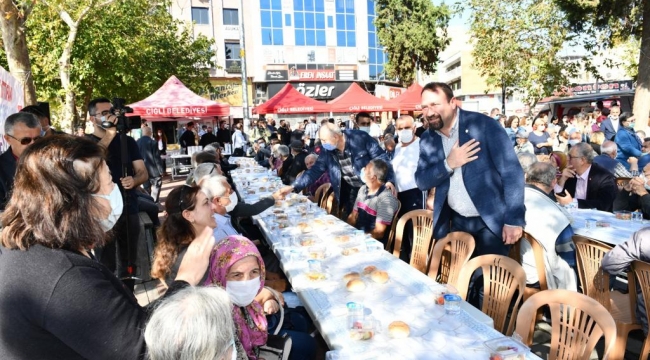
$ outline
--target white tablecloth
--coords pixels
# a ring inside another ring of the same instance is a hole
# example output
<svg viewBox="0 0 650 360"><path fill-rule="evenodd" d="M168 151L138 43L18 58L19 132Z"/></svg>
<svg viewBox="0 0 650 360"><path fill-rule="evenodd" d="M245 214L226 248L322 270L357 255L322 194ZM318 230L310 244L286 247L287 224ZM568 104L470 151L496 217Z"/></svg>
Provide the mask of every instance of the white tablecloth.
<svg viewBox="0 0 650 360"><path fill-rule="evenodd" d="M645 220L641 222L616 219L615 215L612 213L588 209L577 209L571 214L573 218L572 227L576 234L592 238L597 240L614 246L622 243L630 239L633 233L644 227L650 226L650 222ZM594 221L605 221L609 223L610 227L595 227L587 229L585 225L587 219L593 219Z"/></svg>
<svg viewBox="0 0 650 360"><path fill-rule="evenodd" d="M459 315L446 315L443 306L434 304L434 293L443 287L432 279L412 268L383 249L381 243L358 232L354 228L330 215L326 215L321 209L311 204L314 215L301 216L297 209L310 203L298 202L304 197L293 195L293 203L271 208L254 218L281 262L282 268L330 349L334 350L330 356L334 359L487 359L489 355L482 344L487 340L504 336L492 328L493 320L464 301ZM364 341L351 339L347 327L347 310L346 305L349 301L363 303L367 313L379 321L380 329L373 339ZM347 291L343 277L346 273L354 271L361 273L368 264L388 272L390 279L387 284L378 284L365 277L366 291L355 293ZM306 276L308 269L308 247L300 247L299 240L309 237L326 246L326 258L320 262L327 279L320 281L311 281ZM232 174L239 190L247 202L265 194L249 194L242 183L253 179L252 188L273 182L267 173L243 172L239 171ZM387 326L394 320L405 321L411 328L411 335L405 339L391 339L388 334ZM289 228L278 229L274 211L289 215ZM346 256L342 255L342 247L353 245L360 248L362 252ZM351 235L351 242L340 244L334 241L336 235ZM312 231L303 234L297 226L301 221L312 226ZM313 219L320 219L325 223L318 226ZM529 355L529 359L538 359L533 355Z"/></svg>

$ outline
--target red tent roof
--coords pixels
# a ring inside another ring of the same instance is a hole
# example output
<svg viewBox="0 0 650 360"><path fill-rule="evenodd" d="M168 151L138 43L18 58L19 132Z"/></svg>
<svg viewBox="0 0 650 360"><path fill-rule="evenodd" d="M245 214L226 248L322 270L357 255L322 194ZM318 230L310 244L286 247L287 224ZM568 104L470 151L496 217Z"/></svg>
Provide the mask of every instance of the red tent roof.
<svg viewBox="0 0 650 360"><path fill-rule="evenodd" d="M218 103L204 98L196 94L189 89L176 77L172 75L160 88L147 98L138 102L128 105L134 110L133 115L140 115L141 117L150 119L155 118L186 117L200 117L223 116L229 116L231 107L227 104Z"/></svg>
<svg viewBox="0 0 650 360"><path fill-rule="evenodd" d="M325 113L330 112L330 106L326 103L313 99L304 95L298 91L288 82L280 91L264 103L253 108L253 114L296 114L319 113Z"/></svg>
<svg viewBox="0 0 650 360"><path fill-rule="evenodd" d="M335 99L328 103L331 107L332 112L348 112L375 111L379 112L384 111L396 111L397 107L389 101L374 96L365 91L357 83L353 83L347 90Z"/></svg>
<svg viewBox="0 0 650 360"><path fill-rule="evenodd" d="M413 83L409 88L396 98L390 100L391 103L396 106L402 111L410 111L421 110L421 94L423 87L416 83Z"/></svg>

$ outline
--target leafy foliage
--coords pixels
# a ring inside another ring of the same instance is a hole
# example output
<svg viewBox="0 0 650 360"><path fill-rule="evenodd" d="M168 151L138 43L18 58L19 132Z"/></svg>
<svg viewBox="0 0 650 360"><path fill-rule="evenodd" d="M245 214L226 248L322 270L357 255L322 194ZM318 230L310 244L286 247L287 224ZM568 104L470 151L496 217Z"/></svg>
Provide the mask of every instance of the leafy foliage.
<svg viewBox="0 0 650 360"><path fill-rule="evenodd" d="M375 0L376 8L376 17L374 22L379 40L387 53L388 59L385 69L388 77L397 78L405 85L409 85L414 81L416 72L419 69L428 73L435 73L440 53L448 45L450 40L447 35L447 27L450 16L450 10L446 5L436 6L429 0Z"/></svg>
<svg viewBox="0 0 650 360"><path fill-rule="evenodd" d="M638 42L640 49L637 65L637 82L634 101L634 113L639 117L650 113L650 2L646 0L605 0L593 1L553 0L566 15L569 27L575 31L582 31L588 34L584 45L588 49L608 49L631 40ZM650 123L643 121L637 121L637 128L645 129ZM628 72L635 73L627 66ZM629 59L624 59L629 63Z"/></svg>
<svg viewBox="0 0 650 360"><path fill-rule="evenodd" d="M176 75L192 90L199 92L212 88L209 82L209 69L214 66L213 41L203 36L194 37L190 28L171 17L167 10L165 2L153 2L146 0L119 0L108 6L92 10L81 23L72 51L70 68L71 90L74 94L78 112L83 118L88 100L100 96L125 98L129 103L143 99L159 88L172 75ZM59 70L59 62L69 30L57 12L57 6L63 6L73 15L78 9L77 0L60 0L49 6L37 1L27 23L29 47L33 73L39 99L50 101L54 114L58 113L64 101L65 92L62 88ZM61 119L69 128L71 119Z"/></svg>
<svg viewBox="0 0 650 360"><path fill-rule="evenodd" d="M528 95L526 101L531 107L539 100L569 83L568 79L577 73L578 67L576 63L563 60L557 56L565 41L572 39L559 9L551 0L496 0L488 2L481 0L470 0L467 6L471 11L470 33L475 42L473 52L474 64L482 76L486 77L488 85L498 88L505 84L509 93L520 91Z"/></svg>

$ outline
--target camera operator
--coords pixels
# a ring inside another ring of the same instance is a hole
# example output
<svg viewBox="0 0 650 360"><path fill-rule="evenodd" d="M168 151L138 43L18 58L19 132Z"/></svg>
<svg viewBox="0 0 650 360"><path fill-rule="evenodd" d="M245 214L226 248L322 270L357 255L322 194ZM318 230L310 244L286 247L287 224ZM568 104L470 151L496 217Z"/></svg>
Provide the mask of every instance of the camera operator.
<svg viewBox="0 0 650 360"><path fill-rule="evenodd" d="M117 221L110 234L112 241L107 242L103 249L95 249L96 258L120 277L127 275L128 255L130 247L131 261L135 263L137 256L137 244L139 237L139 221L136 188L148 180L148 173L135 140L129 136L126 136L129 162L126 168L127 173L122 176L121 142L115 126L104 128L102 122L107 121L117 125L118 118L110 112L112 105L109 99L103 98L98 98L90 101L88 108L89 115L94 125L94 133L87 136L107 150L106 161L111 173L112 179L119 186L122 196L127 195L128 206ZM124 282L133 292L134 280L128 280ZM128 233L130 241L127 237L127 216L128 218Z"/></svg>

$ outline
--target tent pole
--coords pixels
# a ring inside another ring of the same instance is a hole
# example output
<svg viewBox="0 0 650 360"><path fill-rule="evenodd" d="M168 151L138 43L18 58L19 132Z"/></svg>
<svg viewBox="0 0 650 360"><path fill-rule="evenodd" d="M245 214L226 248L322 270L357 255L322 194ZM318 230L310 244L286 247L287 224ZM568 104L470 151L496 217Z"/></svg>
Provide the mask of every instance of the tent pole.
<svg viewBox="0 0 650 360"><path fill-rule="evenodd" d="M243 15L244 7L244 0L240 0L240 8L238 12L239 29L240 47L241 74L242 78L242 95L243 117L243 129L246 134L249 130L250 123L249 114L249 106L247 77L247 73L245 47L245 42L244 19Z"/></svg>

